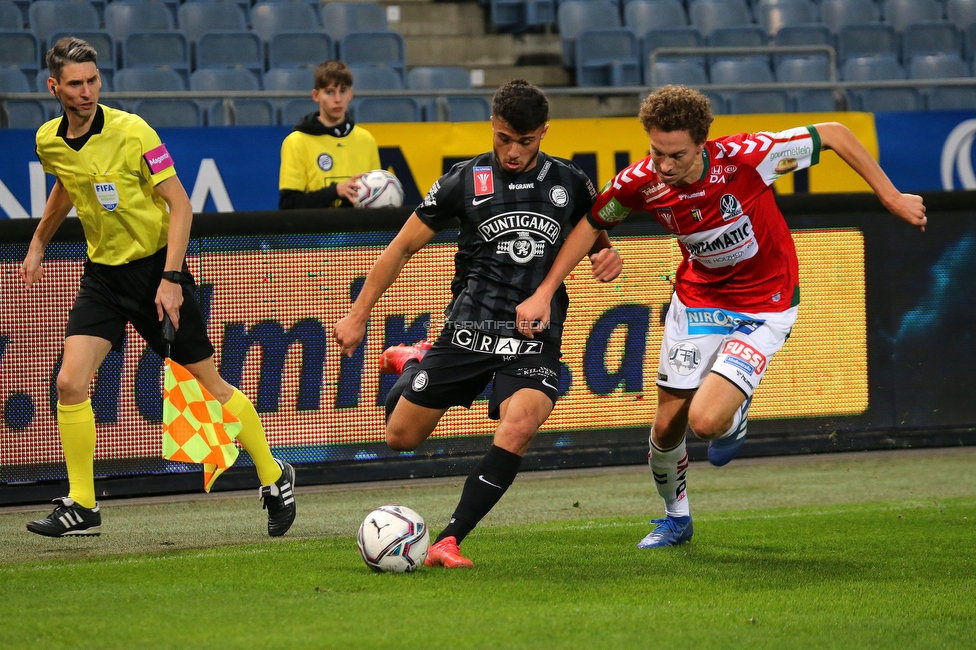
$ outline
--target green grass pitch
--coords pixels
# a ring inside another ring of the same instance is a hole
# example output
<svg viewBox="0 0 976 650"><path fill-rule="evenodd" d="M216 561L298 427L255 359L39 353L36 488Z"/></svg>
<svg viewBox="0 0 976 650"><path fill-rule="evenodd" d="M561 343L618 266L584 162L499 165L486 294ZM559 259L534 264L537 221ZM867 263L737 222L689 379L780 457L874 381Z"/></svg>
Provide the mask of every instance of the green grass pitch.
<svg viewBox="0 0 976 650"><path fill-rule="evenodd" d="M422 513L436 533L453 510L463 478L348 486L303 487L298 474L298 521L286 537L272 540L265 535L266 518L255 495L211 495L185 499L104 501L101 538L55 540L29 535L23 525L42 509L0 509L0 594L4 615L0 628L0 648L632 648L976 648L976 448L914 452L887 452L735 462L719 471L699 462L689 471L689 491L696 527L694 540L682 547L639 551L635 546L662 508L646 467L524 474L462 548L477 564L471 571L422 568L412 575L373 574L360 560L354 534L368 510L386 503L403 503Z"/></svg>

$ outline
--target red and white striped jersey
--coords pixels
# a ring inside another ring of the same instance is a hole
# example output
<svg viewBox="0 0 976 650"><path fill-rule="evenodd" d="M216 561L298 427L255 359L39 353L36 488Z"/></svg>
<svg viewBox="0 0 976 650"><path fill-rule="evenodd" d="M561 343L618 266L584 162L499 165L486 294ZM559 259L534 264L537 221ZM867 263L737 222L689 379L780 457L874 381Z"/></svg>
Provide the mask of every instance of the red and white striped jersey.
<svg viewBox="0 0 976 650"><path fill-rule="evenodd" d="M592 225L609 230L633 211L648 211L679 240L683 258L676 273L676 290L681 301L692 307L718 307L749 312L779 312L798 302L798 262L791 235L769 186L778 176L819 163L820 136L812 125L774 133L759 132L734 135L707 141L703 150L704 170L700 180L685 186L669 186L659 180L650 155L624 169L602 190L589 216Z"/></svg>

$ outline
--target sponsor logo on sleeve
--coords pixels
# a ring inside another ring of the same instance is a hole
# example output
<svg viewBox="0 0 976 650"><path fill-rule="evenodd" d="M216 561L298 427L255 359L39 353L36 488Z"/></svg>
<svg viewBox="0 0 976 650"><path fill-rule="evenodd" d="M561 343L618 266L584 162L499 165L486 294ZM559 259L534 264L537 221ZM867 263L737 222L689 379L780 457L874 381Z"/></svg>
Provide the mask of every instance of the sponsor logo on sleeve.
<svg viewBox="0 0 976 650"><path fill-rule="evenodd" d="M538 181L542 181L546 176L548 172L552 165L552 161L546 161L536 178Z"/></svg>
<svg viewBox="0 0 976 650"><path fill-rule="evenodd" d="M174 161L166 148L165 144L160 144L159 146L145 153L144 157L150 170L151 174L156 174L174 165Z"/></svg>
<svg viewBox="0 0 976 650"><path fill-rule="evenodd" d="M474 166L473 173L475 189L475 195L479 197L494 194L493 179L493 174L490 166Z"/></svg>
<svg viewBox="0 0 976 650"><path fill-rule="evenodd" d="M761 374L765 369L767 362L766 356L745 342L737 339L733 339L725 342L720 353L725 356L723 362L732 366L750 375Z"/></svg>
<svg viewBox="0 0 976 650"><path fill-rule="evenodd" d="M601 209L597 213L601 220L607 223L617 223L621 221L628 215L631 210L619 203L616 198L611 198L609 202Z"/></svg>
<svg viewBox="0 0 976 650"><path fill-rule="evenodd" d="M654 184L649 183L641 186L639 190L644 199L645 203L650 203L663 197L670 191L670 187L662 182Z"/></svg>
<svg viewBox="0 0 976 650"><path fill-rule="evenodd" d="M796 158L789 157L779 160L774 169L775 173L780 174L785 174L794 171L798 168L798 162Z"/></svg>

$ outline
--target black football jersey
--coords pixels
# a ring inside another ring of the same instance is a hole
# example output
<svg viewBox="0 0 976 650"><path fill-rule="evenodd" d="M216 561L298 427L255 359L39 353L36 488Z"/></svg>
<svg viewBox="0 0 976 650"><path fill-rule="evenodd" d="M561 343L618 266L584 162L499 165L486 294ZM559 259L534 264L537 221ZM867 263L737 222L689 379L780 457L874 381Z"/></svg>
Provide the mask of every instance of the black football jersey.
<svg viewBox="0 0 976 650"><path fill-rule="evenodd" d="M583 172L570 161L540 153L533 168L518 175L508 174L499 169L493 151L456 165L433 185L415 214L435 231L457 226L456 218L460 223L451 301L445 313L449 325L511 336L517 331L515 308L531 295L545 277L563 242L579 219L588 213L595 199L595 188ZM569 300L562 285L552 299L550 328L535 338L546 341L560 341Z"/></svg>

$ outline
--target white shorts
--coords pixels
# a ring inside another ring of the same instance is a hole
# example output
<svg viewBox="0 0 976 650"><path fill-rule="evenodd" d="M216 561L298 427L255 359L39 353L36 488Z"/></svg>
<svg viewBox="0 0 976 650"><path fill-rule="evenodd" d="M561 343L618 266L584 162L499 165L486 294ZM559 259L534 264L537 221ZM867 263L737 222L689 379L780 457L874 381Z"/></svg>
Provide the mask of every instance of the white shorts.
<svg viewBox="0 0 976 650"><path fill-rule="evenodd" d="M788 338L798 313L798 305L781 312L745 313L716 308L687 308L674 293L667 316L661 352L657 386L678 390L694 390L700 387L709 372L717 373L736 385L747 397L751 396L763 377L773 354L779 350Z"/></svg>

